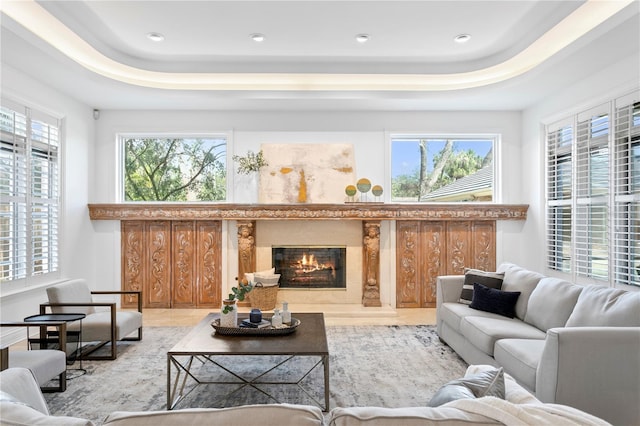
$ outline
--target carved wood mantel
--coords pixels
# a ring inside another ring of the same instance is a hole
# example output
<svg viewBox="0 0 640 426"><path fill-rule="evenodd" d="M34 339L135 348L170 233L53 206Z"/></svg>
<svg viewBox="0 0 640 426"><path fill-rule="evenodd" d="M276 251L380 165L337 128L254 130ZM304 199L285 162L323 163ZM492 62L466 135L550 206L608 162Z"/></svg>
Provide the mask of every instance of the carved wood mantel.
<svg viewBox="0 0 640 426"><path fill-rule="evenodd" d="M329 220L333 219L372 220L521 220L526 220L528 205L488 204L397 204L375 203L325 204L230 204L186 203L120 203L116 204L88 204L91 220L265 220Z"/></svg>
<svg viewBox="0 0 640 426"><path fill-rule="evenodd" d="M380 220L396 221L396 272L396 307L435 307L435 279L438 275L460 273L467 267L491 269L495 266L495 223L499 220L526 220L528 205L482 204L398 204L376 203L326 204L227 204L191 203L130 203L126 204L88 204L91 220L118 220L123 222L123 233L130 228L136 230L141 227L147 229L149 244L154 242L152 233L158 225L171 223L171 233L176 238L190 234L182 229L186 223L187 231L194 229L193 242L201 240L199 227L194 224L210 221L236 220L238 229L239 264L238 279L242 279L245 272L255 270L255 243L254 236L256 220L360 220L363 224L363 306L380 306L379 258ZM200 301L201 295L189 293L196 304L217 303L211 295L219 293L210 285L207 289L207 297ZM136 286L138 275L129 272L123 271L123 285ZM132 264L133 247L123 244L123 265ZM199 264L193 264L187 271L201 276ZM160 303L149 298L148 306ZM174 272L183 270L175 266L169 268ZM172 281L184 281L182 274ZM169 284L163 294L168 292L174 284ZM178 252L182 257L191 251ZM203 250L193 246L196 254ZM123 242L131 241L123 235ZM169 305L177 306L174 300ZM157 258L146 261L153 263ZM175 264L184 266L182 261Z"/></svg>

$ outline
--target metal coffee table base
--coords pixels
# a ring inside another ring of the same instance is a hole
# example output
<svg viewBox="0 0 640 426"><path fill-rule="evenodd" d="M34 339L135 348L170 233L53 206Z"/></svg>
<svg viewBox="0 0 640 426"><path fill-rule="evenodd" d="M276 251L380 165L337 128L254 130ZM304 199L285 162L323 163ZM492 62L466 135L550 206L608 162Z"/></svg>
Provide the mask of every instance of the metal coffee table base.
<svg viewBox="0 0 640 426"><path fill-rule="evenodd" d="M252 379L248 379L217 362L211 355L201 355L181 356L187 360L183 364L176 355L168 356L167 410L175 409L179 402L200 385L214 384L223 385L238 385L238 387L225 395L225 406L229 398L244 388L248 386L265 395L276 403L283 403L278 398L263 389L258 385L269 385L296 386L325 412L329 410L329 359L328 355L319 356L317 362L297 380L287 381L272 381L260 380L267 374L302 355L288 355L281 361ZM204 363L208 362L225 371L237 379L236 381L210 381L202 380L191 371L194 360ZM303 380L316 370L321 364L323 368L324 380L324 405L315 398L302 384ZM190 389L184 390L190 377L195 384ZM175 376L172 384L172 368L175 368ZM304 356L308 358L313 356ZM227 357L232 355L224 355Z"/></svg>

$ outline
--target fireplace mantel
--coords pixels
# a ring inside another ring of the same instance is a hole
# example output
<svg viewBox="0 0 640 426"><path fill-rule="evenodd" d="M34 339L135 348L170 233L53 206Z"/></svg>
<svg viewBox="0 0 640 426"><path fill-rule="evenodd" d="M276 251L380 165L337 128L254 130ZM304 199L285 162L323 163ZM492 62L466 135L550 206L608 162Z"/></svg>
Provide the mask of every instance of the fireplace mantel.
<svg viewBox="0 0 640 426"><path fill-rule="evenodd" d="M222 203L218 204L192 203L114 203L110 204L88 204L91 220L334 220L436 220L440 221L491 220L526 220L528 205L520 204L463 204L459 203L447 204L414 204L369 203L323 204L242 204Z"/></svg>

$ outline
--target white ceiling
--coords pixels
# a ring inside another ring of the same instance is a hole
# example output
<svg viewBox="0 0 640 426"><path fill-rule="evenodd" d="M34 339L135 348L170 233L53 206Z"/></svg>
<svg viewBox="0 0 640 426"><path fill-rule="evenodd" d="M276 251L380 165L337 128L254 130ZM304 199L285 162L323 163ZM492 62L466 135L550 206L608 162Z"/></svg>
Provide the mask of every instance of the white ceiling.
<svg viewBox="0 0 640 426"><path fill-rule="evenodd" d="M186 73L278 73L419 74L463 73L494 66L518 54L582 5L584 1L305 1L37 1L43 8L105 56L124 65L151 71ZM438 91L376 90L224 90L172 90L147 88L116 81L87 70L3 14L2 19L2 62L43 81L95 108L104 109L211 109L350 110L522 109L564 86L640 49L640 3L635 2L532 70L505 81L471 89ZM473 37L467 44L454 43L453 37L466 32ZM145 35L151 32L163 33L165 42L151 42ZM267 37L263 43L256 43L248 36L253 33L262 33ZM363 44L355 42L355 35L369 33L370 40Z"/></svg>

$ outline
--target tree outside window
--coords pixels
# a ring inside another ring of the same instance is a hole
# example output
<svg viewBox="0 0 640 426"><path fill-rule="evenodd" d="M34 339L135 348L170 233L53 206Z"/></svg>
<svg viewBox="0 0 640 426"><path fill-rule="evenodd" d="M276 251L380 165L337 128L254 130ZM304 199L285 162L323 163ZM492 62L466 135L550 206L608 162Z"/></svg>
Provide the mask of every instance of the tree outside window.
<svg viewBox="0 0 640 426"><path fill-rule="evenodd" d="M391 141L392 174L391 191L392 201L423 202L493 201L493 151L494 139L437 139L425 137L394 137Z"/></svg>
<svg viewBox="0 0 640 426"><path fill-rule="evenodd" d="M226 197L226 137L186 138L143 137L123 138L124 162L124 201L153 201L176 202L209 201L224 201Z"/></svg>

